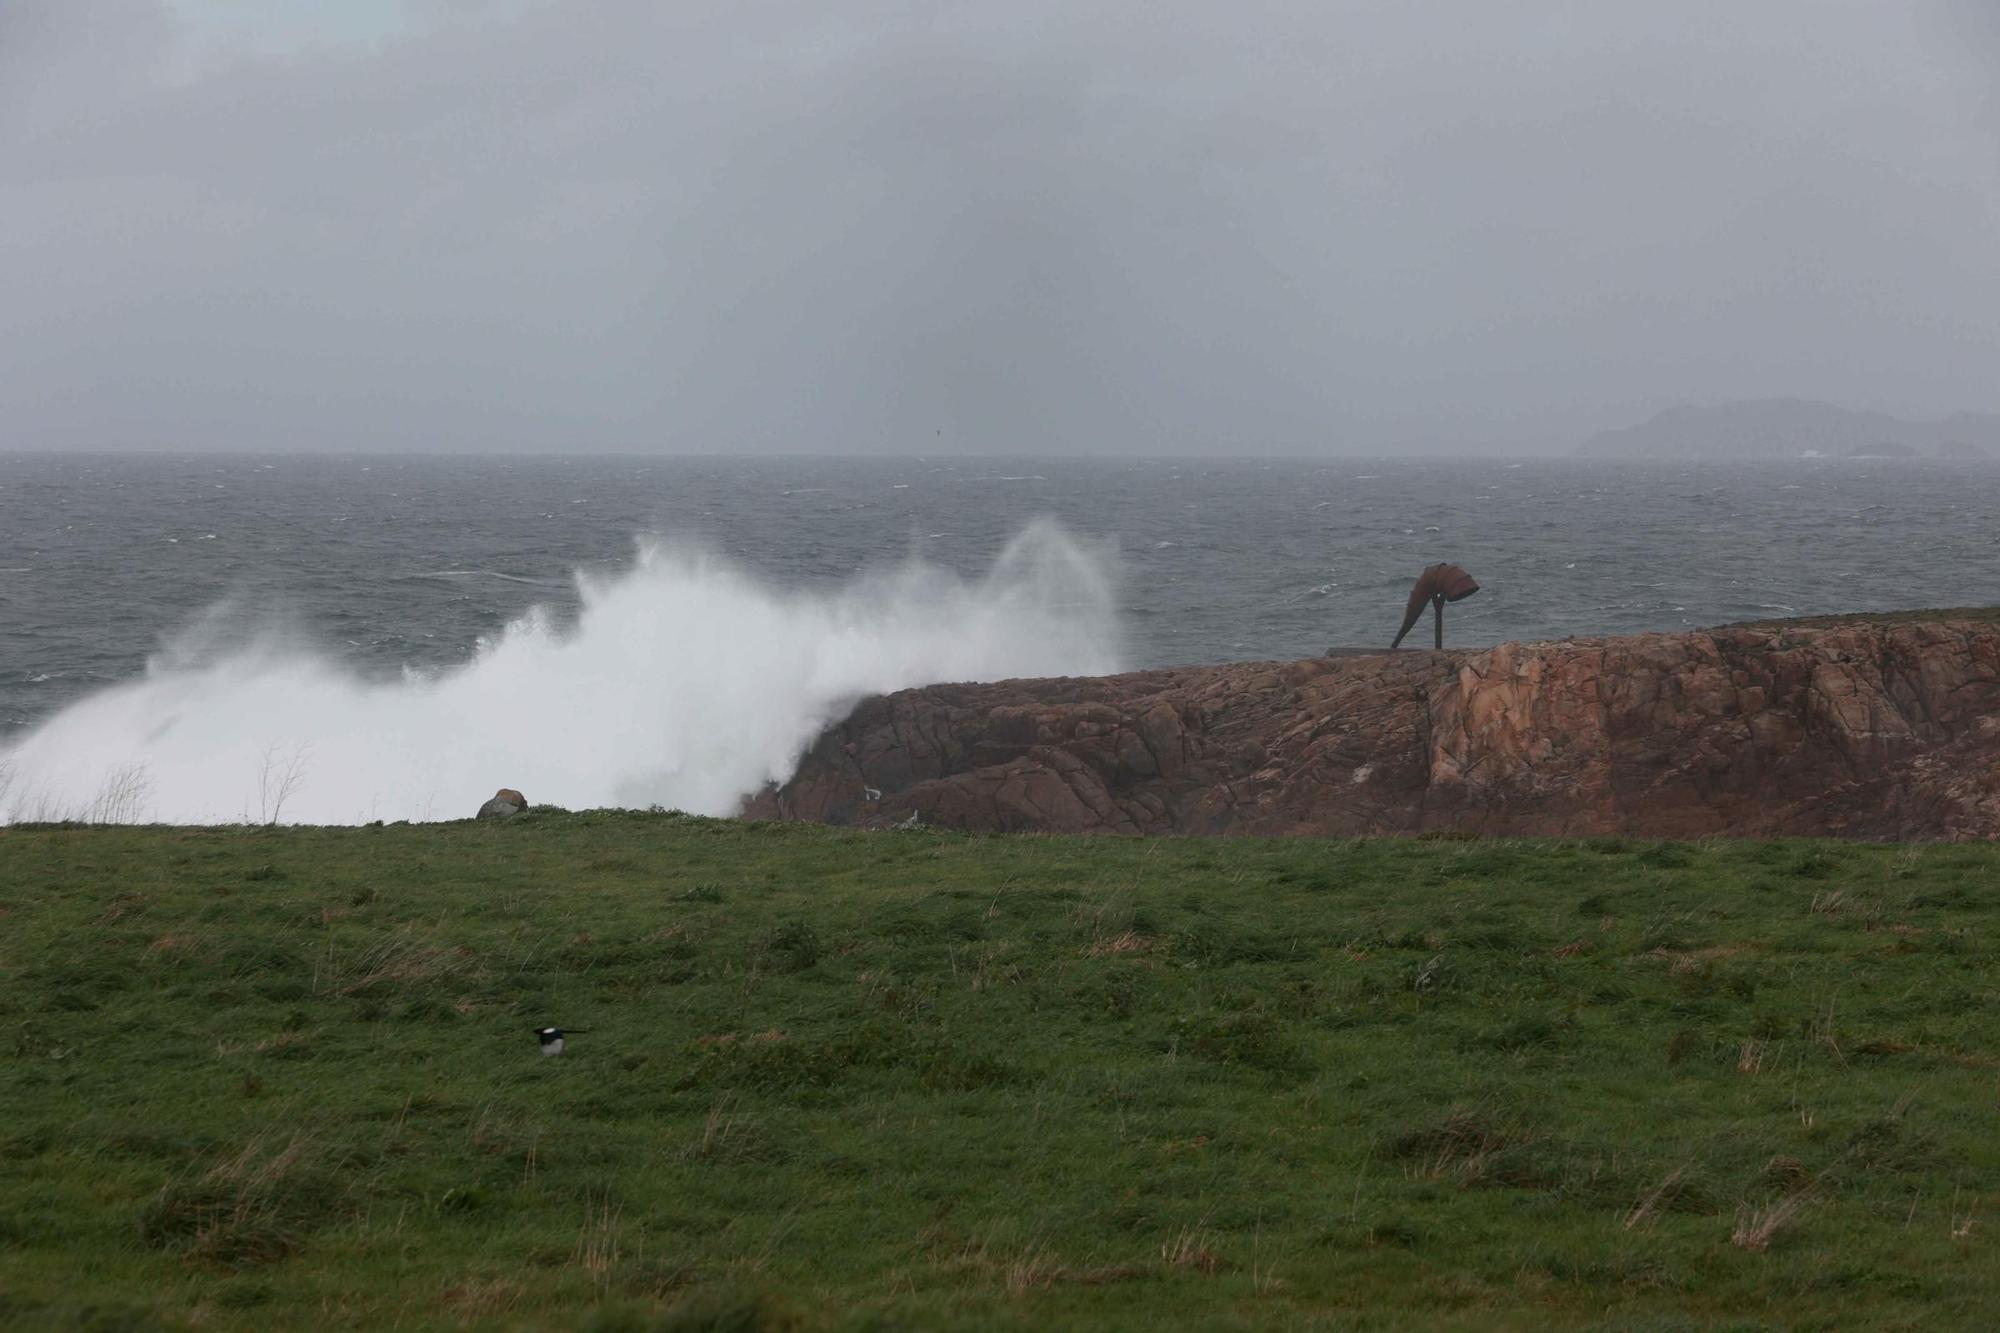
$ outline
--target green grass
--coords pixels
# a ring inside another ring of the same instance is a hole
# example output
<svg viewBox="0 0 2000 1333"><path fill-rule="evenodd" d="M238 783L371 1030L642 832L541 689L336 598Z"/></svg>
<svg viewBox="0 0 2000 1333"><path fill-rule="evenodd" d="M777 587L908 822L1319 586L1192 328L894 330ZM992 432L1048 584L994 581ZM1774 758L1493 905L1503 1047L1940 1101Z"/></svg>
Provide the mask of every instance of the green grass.
<svg viewBox="0 0 2000 1333"><path fill-rule="evenodd" d="M1728 1328L1985 1327L2000 1302L2000 977L1993 965L2000 849L1785 843L1127 840L852 832L643 815L535 813L508 823L321 830L0 829L0 1315L7 1328L581 1327L605 1329L1201 1327ZM560 1060L537 1056L531 1025L585 1028Z"/></svg>

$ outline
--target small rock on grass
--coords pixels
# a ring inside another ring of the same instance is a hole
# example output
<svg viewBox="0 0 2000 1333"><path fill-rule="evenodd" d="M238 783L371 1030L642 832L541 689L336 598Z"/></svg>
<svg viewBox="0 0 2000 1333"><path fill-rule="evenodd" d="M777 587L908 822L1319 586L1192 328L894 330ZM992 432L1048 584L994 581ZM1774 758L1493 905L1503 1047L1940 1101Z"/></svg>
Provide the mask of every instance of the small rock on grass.
<svg viewBox="0 0 2000 1333"><path fill-rule="evenodd" d="M525 798L518 790L502 788L478 809L476 819L504 819L520 813L528 807Z"/></svg>

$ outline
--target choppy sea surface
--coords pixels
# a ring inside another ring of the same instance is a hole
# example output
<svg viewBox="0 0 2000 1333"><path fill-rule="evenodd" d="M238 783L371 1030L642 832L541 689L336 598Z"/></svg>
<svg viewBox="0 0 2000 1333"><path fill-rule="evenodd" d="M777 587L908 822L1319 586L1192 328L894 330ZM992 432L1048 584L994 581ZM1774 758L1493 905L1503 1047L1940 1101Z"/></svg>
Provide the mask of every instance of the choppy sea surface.
<svg viewBox="0 0 2000 1333"><path fill-rule="evenodd" d="M1333 645L1386 645L1417 571L1440 558L1466 565L1483 591L1446 612L1452 645L1683 628L1773 616L2000 600L2000 466L1875 459L1672 465L1585 460L1327 461L184 457L0 455L0 747L111 689L169 677L178 693L121 704L126 764L168 762L146 728L197 728L255 673L245 657L303 663L373 709L383 689L432 690L529 633L542 654L512 674L491 671L462 716L505 729L568 687L614 705L647 683L606 679L659 666L659 682L705 710L674 733L726 726L701 694L701 672L728 672L755 686L763 654L785 657L777 689L871 634L870 665L827 685L795 729L858 692L952 669L970 676L1307 656ZM593 595L600 616L650 622L642 635L598 625L616 649L578 651ZM628 773L614 791L571 793L635 800L677 789ZM884 670L928 616L943 639ZM637 578L641 548L674 553L671 574ZM333 745L301 723L270 744ZM993 640L971 656L952 654L971 634ZM770 623L735 616L749 602L769 610ZM871 602L897 623L893 633L871 623ZM1040 536L1022 556L1020 534L1041 518ZM301 708L334 707L306 691ZM322 718L349 731L365 719Z"/></svg>

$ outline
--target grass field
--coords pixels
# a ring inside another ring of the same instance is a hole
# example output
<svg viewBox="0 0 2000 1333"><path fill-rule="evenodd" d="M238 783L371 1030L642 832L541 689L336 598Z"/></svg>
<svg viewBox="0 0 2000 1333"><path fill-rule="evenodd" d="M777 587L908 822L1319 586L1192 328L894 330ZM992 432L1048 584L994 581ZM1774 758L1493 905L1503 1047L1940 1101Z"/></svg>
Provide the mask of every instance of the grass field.
<svg viewBox="0 0 2000 1333"><path fill-rule="evenodd" d="M651 815L535 813L504 824L321 830L14 827L0 837L0 1324L10 1328L575 1327L598 1328L1989 1328L2000 1305L2000 1085L2000 849L1783 843L1131 840L862 833ZM559 1060L538 1056L531 1026L584 1028Z"/></svg>

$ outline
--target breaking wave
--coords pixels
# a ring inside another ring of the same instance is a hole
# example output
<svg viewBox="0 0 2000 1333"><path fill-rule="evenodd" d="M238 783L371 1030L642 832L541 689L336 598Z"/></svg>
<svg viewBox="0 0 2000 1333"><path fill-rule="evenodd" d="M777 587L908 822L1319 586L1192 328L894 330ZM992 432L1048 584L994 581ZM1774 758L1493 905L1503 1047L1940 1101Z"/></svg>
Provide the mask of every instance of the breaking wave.
<svg viewBox="0 0 2000 1333"><path fill-rule="evenodd" d="M370 680L326 655L267 641L219 650L183 643L153 656L141 677L76 702L0 752L0 821L63 818L123 822L353 823L465 817L499 786L519 788L533 801L577 808L662 806L705 814L732 814L744 796L786 776L817 733L867 695L930 682L1116 671L1121 650L1113 579L1104 558L1045 521L1022 530L983 577L971 581L915 560L817 594L778 589L716 557L684 546L643 543L632 567L612 577L577 576L581 610L564 626L538 607L447 671Z"/></svg>

